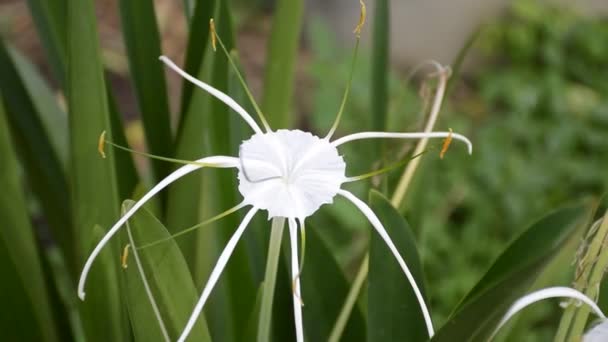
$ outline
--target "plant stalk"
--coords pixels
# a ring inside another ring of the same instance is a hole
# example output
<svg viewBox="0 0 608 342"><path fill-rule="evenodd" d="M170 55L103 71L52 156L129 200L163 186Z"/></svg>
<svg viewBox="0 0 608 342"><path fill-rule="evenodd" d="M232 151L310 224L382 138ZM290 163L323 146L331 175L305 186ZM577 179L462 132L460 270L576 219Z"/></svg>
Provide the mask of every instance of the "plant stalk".
<svg viewBox="0 0 608 342"><path fill-rule="evenodd" d="M259 319L257 337L257 342L266 342L270 341L271 326L272 320L272 310L277 273L282 238L285 222L285 218L273 218L272 223L270 240L269 244L265 275Z"/></svg>

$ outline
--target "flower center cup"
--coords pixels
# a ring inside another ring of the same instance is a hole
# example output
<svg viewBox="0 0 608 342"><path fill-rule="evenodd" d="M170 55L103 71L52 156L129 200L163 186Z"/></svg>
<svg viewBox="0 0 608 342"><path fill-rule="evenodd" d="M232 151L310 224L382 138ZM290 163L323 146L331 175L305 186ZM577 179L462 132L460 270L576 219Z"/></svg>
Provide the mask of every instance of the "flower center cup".
<svg viewBox="0 0 608 342"><path fill-rule="evenodd" d="M302 220L315 212L324 204L330 204L338 192L342 183L346 181L345 170L346 164L335 147L331 145L329 141L299 130L279 130L275 132L257 133L241 144L239 154L240 163L238 175L239 183L239 191L243 195L245 203L268 211L269 218L278 217L294 218Z"/></svg>

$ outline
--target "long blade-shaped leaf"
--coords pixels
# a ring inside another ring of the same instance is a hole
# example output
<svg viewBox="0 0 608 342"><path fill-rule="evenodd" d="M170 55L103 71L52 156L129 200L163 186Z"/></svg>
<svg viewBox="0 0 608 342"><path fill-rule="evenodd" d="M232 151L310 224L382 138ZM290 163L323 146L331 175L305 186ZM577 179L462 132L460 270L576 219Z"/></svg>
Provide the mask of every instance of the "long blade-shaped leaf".
<svg viewBox="0 0 608 342"><path fill-rule="evenodd" d="M210 33L209 21L213 16L215 8L215 0L207 0L205 1L197 1L192 18L188 39L187 48L184 65L184 69L191 74L198 74L204 61L205 53L209 41ZM185 120L185 116L189 113L188 108L190 104L194 87L190 82L184 80L182 87L181 102L181 114L178 127L178 137Z"/></svg>
<svg viewBox="0 0 608 342"><path fill-rule="evenodd" d="M306 262L301 275L304 325L306 338L311 341L327 341L334 323L349 290L348 284L342 272L331 251L314 227L306 226ZM366 334L363 315L359 308L355 306L350 316L343 335L343 341L364 341Z"/></svg>
<svg viewBox="0 0 608 342"><path fill-rule="evenodd" d="M548 215L533 225L511 244L498 258L486 274L464 299L447 322L431 341L484 341L492 331L494 326L512 303L526 292L541 272L557 253L577 234L589 212L588 205L579 205L564 208Z"/></svg>
<svg viewBox="0 0 608 342"><path fill-rule="evenodd" d="M404 275L399 265L381 237L377 233L372 233L369 256L368 292L368 341L422 341L428 338L425 322L417 299L407 279ZM382 194L373 190L370 194L370 203L373 210L383 224L411 271L424 295L424 280L422 267L416 247L415 238L407 222Z"/></svg>
<svg viewBox="0 0 608 342"><path fill-rule="evenodd" d="M225 271L225 279L224 284L218 283L218 287L226 286L226 295L222 300L226 309L229 320L222 317L222 321L231 324L235 339L240 340L238 328L247 325L250 313L242 308L251 308L254 304L257 289L253 284L253 280L248 258L246 244L242 243L237 246ZM210 145L210 153L214 155L235 155L239 148L233 145L230 138L232 131L231 109L217 99L212 99L208 119L208 134ZM207 198L213 198L214 207L219 211L233 206L241 202L237 195L237 184L234 172L223 170L210 170L209 176L213 183ZM218 16L216 22L217 31L229 52L234 46L234 33L232 27L232 20L228 3L220 2L218 10ZM225 92L229 92L229 62L225 56L219 52L214 55L211 82L213 86ZM233 215L221 220L222 229L217 230L217 240L219 246L223 246L230 238L240 221L239 215Z"/></svg>
<svg viewBox="0 0 608 342"><path fill-rule="evenodd" d="M3 277L0 287L0 293L7 294L3 303L5 307L0 318L2 329L3 338L9 340L16 340L58 341L54 325L55 321L52 315L46 286L42 270L38 248L29 219L18 173L18 163L13 150L3 106L0 101L0 184L3 194L0 198L0 221L4 225L0 231L0 273Z"/></svg>
<svg viewBox="0 0 608 342"><path fill-rule="evenodd" d="M117 272L119 264L118 254L111 248L106 248L100 253L89 274L88 281L90 285L87 289L86 301L81 303L81 311L86 339L88 341L128 341L128 326L123 322L122 317L125 313L121 301L119 300L120 282ZM98 225L95 225L88 234L89 241L88 246L88 250L92 249L105 234L105 230Z"/></svg>
<svg viewBox="0 0 608 342"><path fill-rule="evenodd" d="M56 77L61 85L65 85L66 51L67 47L66 40L66 10L67 0L55 0L51 1L41 0L28 0L28 5L43 45L46 50L51 66Z"/></svg>
<svg viewBox="0 0 608 342"><path fill-rule="evenodd" d="M185 326L193 308L198 299L198 294L184 257L174 240L168 240L161 244L137 251L137 246L168 238L170 234L163 225L146 209L142 209L129 221L129 228L133 240L123 239L132 245L127 267L123 272L127 283L127 297L129 305L129 311L136 341L148 341L161 340L163 336L144 286L139 267L141 266L152 294L160 316L171 340L177 339ZM211 341L204 317L201 316L188 337L190 341ZM134 201L125 201L125 208L133 206Z"/></svg>
<svg viewBox="0 0 608 342"><path fill-rule="evenodd" d="M76 261L74 237L72 230L70 202L67 182L60 162L41 120L41 115L37 110L3 42L0 42L0 87L6 108L8 120L27 176L28 182L39 200L43 210L55 237L69 260Z"/></svg>
<svg viewBox="0 0 608 342"><path fill-rule="evenodd" d="M128 54L131 73L133 78L147 143L148 149L152 154L163 156L173 156L173 148L167 91L162 64L158 62L158 58L161 54L159 35L155 14L153 0L121 0L120 4L122 21L122 26ZM170 165L162 161L152 160L153 170L157 180L163 178L169 171Z"/></svg>
<svg viewBox="0 0 608 342"><path fill-rule="evenodd" d="M291 106L295 76L295 61L297 55L303 8L303 0L280 0L277 1L268 51L264 84L264 93L262 103L262 109L271 125L280 128L289 128L295 120Z"/></svg>
<svg viewBox="0 0 608 342"><path fill-rule="evenodd" d="M71 152L71 167L73 202L76 229L82 237L83 255L90 251L92 241L98 241L99 231L93 236L92 227L100 226L106 229L112 225L119 216L119 196L116 173L114 153L110 148L106 150L107 159L101 158L97 152L99 134L106 130L108 139L112 140L113 134L100 52L93 0L68 0L68 76L67 80ZM119 289L116 282L117 262L99 265L99 274L95 275L95 268L92 269L88 283L88 292L95 291L96 295L89 295L84 303L85 327L87 341L113 341L126 340L128 336L128 321L121 305ZM117 243L111 243L105 250L111 258L111 251L118 252ZM104 321L103 325L93 324L101 317ZM94 281L94 277L100 277L99 282Z"/></svg>
<svg viewBox="0 0 608 342"><path fill-rule="evenodd" d="M40 114L39 119L48 137L50 143L64 171L67 170L69 148L68 145L68 137L66 133L68 129L67 113L61 108L55 94L33 64L22 54L18 50L9 48L9 53L20 76L32 102L38 113Z"/></svg>
<svg viewBox="0 0 608 342"><path fill-rule="evenodd" d="M388 110L388 73L389 63L390 19L389 0L376 0L374 10L372 61L372 69L371 102L372 126L375 131L384 131L386 127L387 114Z"/></svg>

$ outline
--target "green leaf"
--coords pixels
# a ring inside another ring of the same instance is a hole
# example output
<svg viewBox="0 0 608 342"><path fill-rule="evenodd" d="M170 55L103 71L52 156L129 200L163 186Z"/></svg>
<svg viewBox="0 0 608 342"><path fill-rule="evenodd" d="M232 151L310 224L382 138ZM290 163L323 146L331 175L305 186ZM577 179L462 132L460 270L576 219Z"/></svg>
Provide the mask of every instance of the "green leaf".
<svg viewBox="0 0 608 342"><path fill-rule="evenodd" d="M555 255L573 238L577 236L579 230L585 227L583 223L589 215L590 210L588 205L584 204L563 208L548 215L531 226L502 253L484 276L464 299L447 322L431 341L485 341L498 321L513 302L526 293L537 277L552 260Z"/></svg>
<svg viewBox="0 0 608 342"><path fill-rule="evenodd" d="M75 213L75 226L81 237L83 255L88 255L92 241L97 242L101 234L90 229L97 226L107 229L118 219L120 206L117 173L123 170L116 170L114 153L113 149L106 149L107 158L103 160L97 152L99 134L106 130L108 141L113 139L113 131L117 129L112 126L101 59L93 0L68 0L68 76L67 80L71 152L72 202ZM96 276L92 272L88 284L88 291L94 290L96 295L89 295L84 304L84 319L87 341L120 341L128 339L128 320L121 304L119 289L116 279L119 265L112 256L119 253L117 242L113 241L105 248L108 258L106 263L98 266L101 272ZM104 325L95 324L99 319L103 319ZM100 277L99 281L95 281L94 277Z"/></svg>
<svg viewBox="0 0 608 342"><path fill-rule="evenodd" d="M66 12L67 0L55 0L51 1L41 0L28 0L28 5L43 45L46 50L52 69L58 81L61 85L65 85L66 53L67 48L66 39Z"/></svg>
<svg viewBox="0 0 608 342"><path fill-rule="evenodd" d="M325 241L321 238L320 233L316 231L317 227L307 227L306 234L306 259L301 278L302 299L304 303L303 312L305 335L309 341L327 341L349 289L349 285L341 269ZM366 336L365 321L359 307L354 307L342 336L343 341L364 341ZM285 253L286 259L290 253Z"/></svg>
<svg viewBox="0 0 608 342"><path fill-rule="evenodd" d="M372 129L378 131L384 131L386 127L386 123L388 110L388 92L389 54L390 48L389 44L390 40L390 17L389 0L379 0L375 2L374 12L372 46L372 55L371 96L371 101Z"/></svg>
<svg viewBox="0 0 608 342"><path fill-rule="evenodd" d="M197 1L192 18L188 37L188 41L184 65L184 70L189 73L194 75L198 73L204 63L206 50L209 42L210 32L209 21L213 16L215 8L215 0L209 0L205 1ZM185 79L182 84L181 107L181 114L178 127L178 136L179 136L187 114L189 113L188 109L192 98L192 94L195 86Z"/></svg>
<svg viewBox="0 0 608 342"><path fill-rule="evenodd" d="M161 340L162 335L144 286L139 269L139 262L169 336L173 340L177 339L186 325L192 310L199 297L186 262L174 239L145 249L137 250L137 246L168 238L170 234L166 229L147 209L142 208L130 219L128 227L133 240L126 238L122 240L132 244L127 269L123 270L126 282L128 306L134 333L136 341L148 341ZM211 341L205 319L201 315L189 336L189 340L196 341ZM135 202L130 201L125 201L124 208L131 208ZM122 236L127 236L129 232L125 232Z"/></svg>
<svg viewBox="0 0 608 342"><path fill-rule="evenodd" d="M247 326L243 335L243 341L255 341L258 334L258 328L262 303L263 291L264 287L264 283L262 282L259 287L257 292L256 299L254 306L250 313L249 318L249 322Z"/></svg>
<svg viewBox="0 0 608 342"><path fill-rule="evenodd" d="M166 225L169 231L173 233L192 226L200 222L202 203L201 193L204 188L202 174L207 174L208 168L201 171L189 174L173 184L168 189L168 196L166 212ZM197 88L193 94L191 104L188 108L188 114L184 116L182 128L178 133L176 144L176 158L187 160L196 160L206 155L205 118L208 112L209 95ZM189 265L196 284L200 285L201 266L197 248L200 244L201 231L194 231L189 239L178 239L177 242ZM203 66L197 73L197 77L204 80L207 73Z"/></svg>
<svg viewBox="0 0 608 342"><path fill-rule="evenodd" d="M76 260L75 245L75 238L71 230L72 222L68 187L63 168L44 127L41 114L33 102L32 95L28 91L3 42L0 42L0 75L0 89L5 104L8 120L18 152L25 170L28 182L39 201L54 235L65 254L73 263L70 268L75 269ZM52 107L44 110L53 111ZM44 115L54 115L48 112Z"/></svg>
<svg viewBox="0 0 608 342"><path fill-rule="evenodd" d="M4 110L4 107L0 101L0 184L3 194L0 198L0 220L3 224L0 234L0 273L3 277L0 287L1 293L5 294L3 304L5 308L0 315L0 325L4 339L18 341L58 341L54 318L52 314L46 285L41 265L38 247L29 219L25 201L18 173L19 166L13 150Z"/></svg>
<svg viewBox="0 0 608 342"><path fill-rule="evenodd" d="M427 330L420 306L410 284L399 265L381 237L374 231L371 236L368 281L368 341L422 341L428 338ZM370 193L370 201L371 207L382 223L410 269L424 297L424 279L422 267L416 246L415 237L407 222L382 194L373 190Z"/></svg>
<svg viewBox="0 0 608 342"><path fill-rule="evenodd" d="M68 122L67 113L60 106L56 95L43 78L32 63L16 49L9 48L8 52L18 72L22 79L24 85L37 111L40 115L39 117L52 147L56 154L64 172L68 169L68 158L69 147L68 137L66 133L68 129Z"/></svg>
<svg viewBox="0 0 608 342"><path fill-rule="evenodd" d="M173 149L169 105L163 67L158 58L161 54L160 40L154 8L154 2L150 0L120 0L123 33L129 58L130 70L136 92L149 153L162 156L173 156ZM165 177L169 173L170 165L165 162L157 160L151 160L153 171L156 181Z"/></svg>
<svg viewBox="0 0 608 342"><path fill-rule="evenodd" d="M262 103L262 109L271 126L279 128L289 128L293 125L294 119L292 104L293 88L295 77L295 62L298 50L303 9L303 0L278 0L276 5L268 51L268 57L266 63L266 69L264 81L264 93Z"/></svg>

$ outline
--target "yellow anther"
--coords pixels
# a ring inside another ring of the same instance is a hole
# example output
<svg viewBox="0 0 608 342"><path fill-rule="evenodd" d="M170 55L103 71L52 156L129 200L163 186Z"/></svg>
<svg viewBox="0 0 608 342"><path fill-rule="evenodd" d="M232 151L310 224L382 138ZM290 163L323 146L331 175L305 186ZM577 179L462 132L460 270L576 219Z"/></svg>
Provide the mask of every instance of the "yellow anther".
<svg viewBox="0 0 608 342"><path fill-rule="evenodd" d="M127 269L128 265L127 263L129 252L130 244L128 244L123 248L123 252L121 256L121 264L123 269Z"/></svg>
<svg viewBox="0 0 608 342"><path fill-rule="evenodd" d="M440 154L440 159L444 159L443 158L449 147L452 140L452 134L453 132L451 128L449 128L449 134L444 141L443 144Z"/></svg>
<svg viewBox="0 0 608 342"><path fill-rule="evenodd" d="M366 17L366 7L363 1L361 0L360 1L360 6L361 8L359 21L356 27L353 32L357 35L357 38L359 38L361 33L361 31L365 23Z"/></svg>
<svg viewBox="0 0 608 342"><path fill-rule="evenodd" d="M102 157L102 158L106 158L106 155L104 150L105 146L105 141L106 131L103 131L100 136L98 142L98 151Z"/></svg>
<svg viewBox="0 0 608 342"><path fill-rule="evenodd" d="M216 51L217 35L217 33L215 27L214 20L215 19L211 18L209 23L210 27L210 31L212 46L214 52Z"/></svg>

